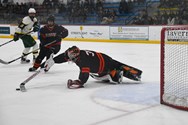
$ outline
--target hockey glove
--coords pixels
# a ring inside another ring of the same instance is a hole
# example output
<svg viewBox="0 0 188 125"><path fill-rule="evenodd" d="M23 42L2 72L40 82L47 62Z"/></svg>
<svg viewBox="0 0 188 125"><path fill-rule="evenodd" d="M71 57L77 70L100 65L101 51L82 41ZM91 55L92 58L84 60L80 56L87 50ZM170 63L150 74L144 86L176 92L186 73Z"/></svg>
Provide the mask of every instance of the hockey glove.
<svg viewBox="0 0 188 125"><path fill-rule="evenodd" d="M33 29L33 32L35 32L39 31L40 27L40 25L38 24L36 24Z"/></svg>
<svg viewBox="0 0 188 125"><path fill-rule="evenodd" d="M16 33L15 32L13 39L15 41L19 40L19 38L20 34Z"/></svg>
<svg viewBox="0 0 188 125"><path fill-rule="evenodd" d="M80 80L73 80L69 79L67 83L67 87L70 89L74 89L83 88L84 87L81 82Z"/></svg>

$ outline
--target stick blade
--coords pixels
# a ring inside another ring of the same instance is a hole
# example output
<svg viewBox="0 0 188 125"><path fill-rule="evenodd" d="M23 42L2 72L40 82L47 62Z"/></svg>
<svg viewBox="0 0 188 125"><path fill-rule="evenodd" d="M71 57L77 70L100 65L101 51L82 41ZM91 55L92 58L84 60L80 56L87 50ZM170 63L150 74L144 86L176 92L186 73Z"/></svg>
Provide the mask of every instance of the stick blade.
<svg viewBox="0 0 188 125"><path fill-rule="evenodd" d="M21 83L20 86L20 91L22 92L26 92L27 91L24 84Z"/></svg>
<svg viewBox="0 0 188 125"><path fill-rule="evenodd" d="M0 59L0 63L5 64L9 64L9 63Z"/></svg>

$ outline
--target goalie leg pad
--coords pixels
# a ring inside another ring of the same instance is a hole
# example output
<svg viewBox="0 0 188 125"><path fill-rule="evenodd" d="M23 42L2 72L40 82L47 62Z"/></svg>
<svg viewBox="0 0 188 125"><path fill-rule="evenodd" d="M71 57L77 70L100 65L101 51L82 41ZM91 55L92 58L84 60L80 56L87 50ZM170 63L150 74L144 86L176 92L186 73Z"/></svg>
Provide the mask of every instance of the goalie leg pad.
<svg viewBox="0 0 188 125"><path fill-rule="evenodd" d="M108 74L101 76L100 76L96 74L90 73L90 76L95 79L100 81L109 82L112 80L109 74Z"/></svg>
<svg viewBox="0 0 188 125"><path fill-rule="evenodd" d="M121 84L123 80L123 71L119 70L112 70L110 73L110 74L112 81L114 81L116 83Z"/></svg>
<svg viewBox="0 0 188 125"><path fill-rule="evenodd" d="M137 81L141 81L141 77L142 71L135 68L132 68L127 66L123 66L120 68L124 71L123 76L124 76L130 79Z"/></svg>

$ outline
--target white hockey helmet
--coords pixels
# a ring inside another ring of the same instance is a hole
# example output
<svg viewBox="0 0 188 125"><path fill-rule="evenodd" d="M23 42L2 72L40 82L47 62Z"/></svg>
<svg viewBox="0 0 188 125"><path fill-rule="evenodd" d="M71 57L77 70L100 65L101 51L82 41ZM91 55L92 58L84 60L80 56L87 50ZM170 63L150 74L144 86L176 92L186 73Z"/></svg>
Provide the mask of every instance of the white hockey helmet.
<svg viewBox="0 0 188 125"><path fill-rule="evenodd" d="M36 13L36 10L34 8L30 8L28 11L28 13Z"/></svg>

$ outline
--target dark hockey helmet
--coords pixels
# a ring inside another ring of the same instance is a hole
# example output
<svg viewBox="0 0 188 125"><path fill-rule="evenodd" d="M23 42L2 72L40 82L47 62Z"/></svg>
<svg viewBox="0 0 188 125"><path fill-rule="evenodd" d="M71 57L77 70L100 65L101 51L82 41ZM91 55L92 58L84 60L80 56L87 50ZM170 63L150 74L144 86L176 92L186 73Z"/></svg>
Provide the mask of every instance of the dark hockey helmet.
<svg viewBox="0 0 188 125"><path fill-rule="evenodd" d="M71 61L76 62L80 54L80 49L78 47L74 46L70 47L67 51L67 53L68 57Z"/></svg>
<svg viewBox="0 0 188 125"><path fill-rule="evenodd" d="M52 15L50 15L47 19L47 21L55 22L55 17Z"/></svg>
<svg viewBox="0 0 188 125"><path fill-rule="evenodd" d="M49 28L53 28L53 27L55 23L55 17L52 15L50 15L47 19L47 24Z"/></svg>

